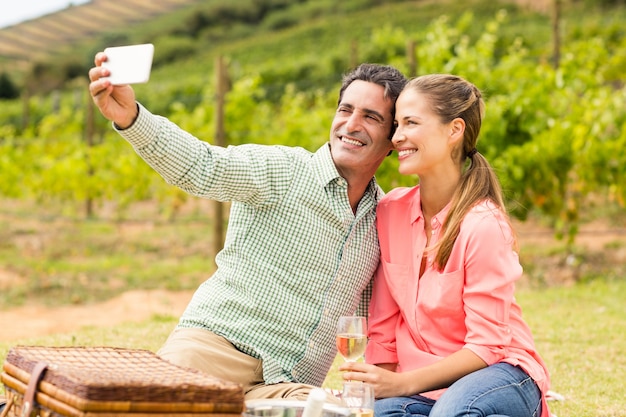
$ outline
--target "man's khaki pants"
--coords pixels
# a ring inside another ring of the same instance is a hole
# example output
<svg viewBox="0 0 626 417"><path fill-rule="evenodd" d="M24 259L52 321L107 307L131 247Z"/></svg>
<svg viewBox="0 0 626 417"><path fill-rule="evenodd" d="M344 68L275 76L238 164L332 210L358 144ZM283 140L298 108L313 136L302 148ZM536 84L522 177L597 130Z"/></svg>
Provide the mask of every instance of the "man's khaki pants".
<svg viewBox="0 0 626 417"><path fill-rule="evenodd" d="M170 335L165 343L156 354L162 358L177 365L197 369L216 377L241 384L243 388L246 400L276 398L295 400L306 400L310 391L315 387L311 385L287 382L268 385L264 384L262 369L262 361L257 359L238 350L226 339L207 330L195 328L175 329ZM327 402L336 404L340 402L333 394L327 393Z"/></svg>

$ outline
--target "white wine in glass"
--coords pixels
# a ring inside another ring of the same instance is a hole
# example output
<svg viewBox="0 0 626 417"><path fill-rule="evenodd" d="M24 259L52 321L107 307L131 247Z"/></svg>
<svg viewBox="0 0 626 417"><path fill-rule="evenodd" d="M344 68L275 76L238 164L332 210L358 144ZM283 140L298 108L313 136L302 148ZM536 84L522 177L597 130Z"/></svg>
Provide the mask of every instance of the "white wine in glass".
<svg viewBox="0 0 626 417"><path fill-rule="evenodd" d="M353 316L341 316L338 321L336 343L338 351L346 361L353 362L362 357L365 351L367 343L367 323L365 317Z"/></svg>

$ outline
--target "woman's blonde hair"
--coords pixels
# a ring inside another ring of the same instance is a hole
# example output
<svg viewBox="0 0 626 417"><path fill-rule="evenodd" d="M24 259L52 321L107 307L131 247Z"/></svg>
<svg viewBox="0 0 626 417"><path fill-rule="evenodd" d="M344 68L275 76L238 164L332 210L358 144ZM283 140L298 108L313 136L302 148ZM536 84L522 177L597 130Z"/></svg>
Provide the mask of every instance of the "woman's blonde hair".
<svg viewBox="0 0 626 417"><path fill-rule="evenodd" d="M485 158L475 150L485 110L485 105L480 91L475 85L458 76L443 74L430 74L411 79L404 89L412 89L425 97L429 104L430 108L440 119L442 123L448 123L457 118L463 119L465 123L465 129L462 145L454 149L452 157L462 166L467 159L471 160L469 166L463 173L452 198L449 212L443 224L443 235L436 246L430 249L436 252L435 262L439 270L443 270L450 256L454 244L459 232L462 220L472 207L480 201L490 200L506 214L506 210L500 183L493 169Z"/></svg>

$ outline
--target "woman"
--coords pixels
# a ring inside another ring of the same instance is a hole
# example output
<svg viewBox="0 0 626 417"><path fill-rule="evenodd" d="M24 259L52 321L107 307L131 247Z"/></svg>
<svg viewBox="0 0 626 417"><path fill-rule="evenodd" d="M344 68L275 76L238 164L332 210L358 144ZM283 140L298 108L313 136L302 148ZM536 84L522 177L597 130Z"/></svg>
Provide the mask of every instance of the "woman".
<svg viewBox="0 0 626 417"><path fill-rule="evenodd" d="M341 366L346 380L358 380L373 384L377 399L374 412L377 417L422 416L439 417L500 415L514 417L549 416L544 396L549 387L549 376L544 363L536 352L532 336L514 296L515 284L523 272L517 255L515 237L507 216L498 179L488 162L475 148L485 107L480 91L472 84L457 76L436 74L419 77L410 81L397 100L395 121L397 126L392 142L398 153L400 174L419 176L419 185L392 190L380 202L377 209L377 224L381 248L381 262L375 279L369 321L369 338L365 363L346 363Z"/></svg>

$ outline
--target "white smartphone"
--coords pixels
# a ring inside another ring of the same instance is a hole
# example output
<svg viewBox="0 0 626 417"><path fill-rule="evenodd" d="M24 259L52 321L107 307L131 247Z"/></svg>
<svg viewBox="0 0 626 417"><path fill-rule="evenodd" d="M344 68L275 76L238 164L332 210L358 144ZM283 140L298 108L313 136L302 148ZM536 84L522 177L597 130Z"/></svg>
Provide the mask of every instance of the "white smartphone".
<svg viewBox="0 0 626 417"><path fill-rule="evenodd" d="M150 76L154 51L154 44L140 44L138 45L133 45L113 47L109 47L104 50L107 60L102 63L102 66L110 70L110 76L105 78L109 79L113 85L144 83L148 81Z"/></svg>

